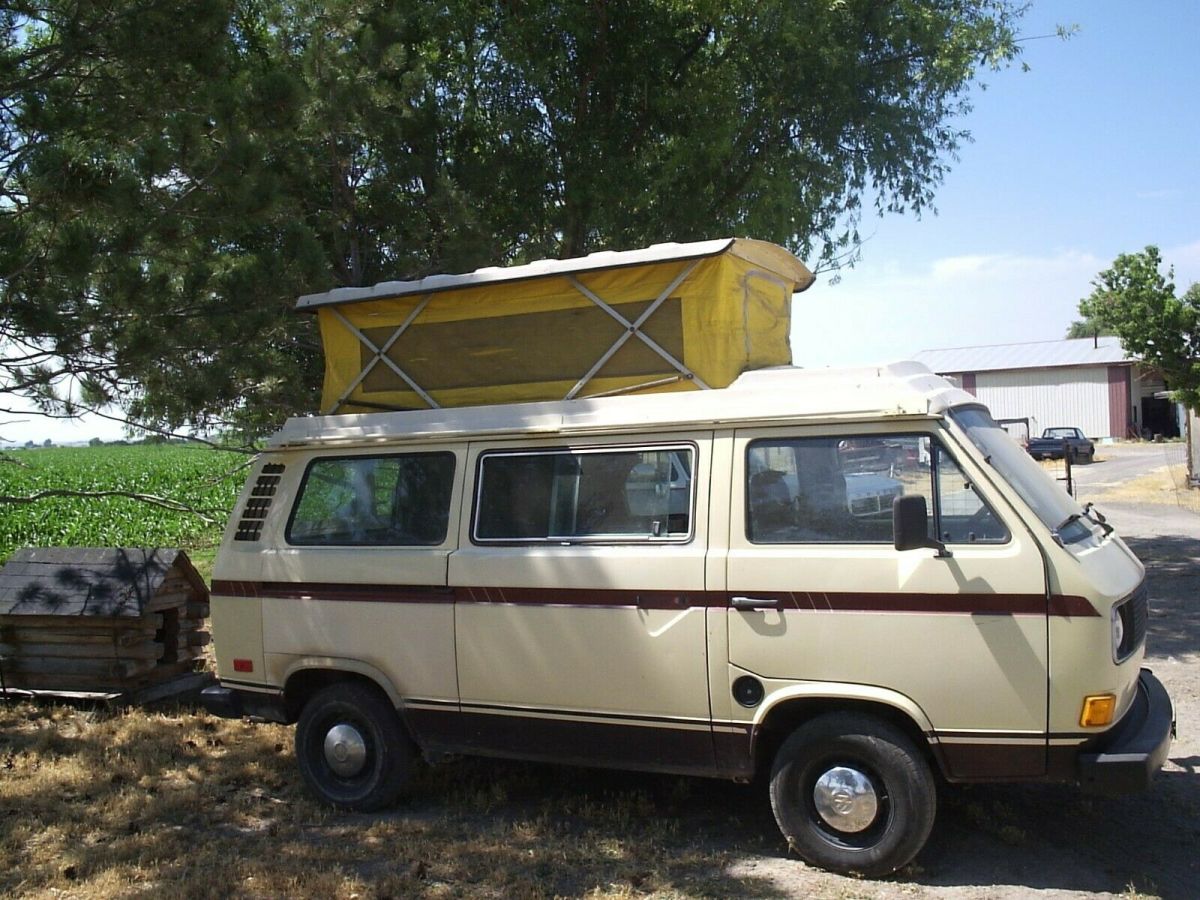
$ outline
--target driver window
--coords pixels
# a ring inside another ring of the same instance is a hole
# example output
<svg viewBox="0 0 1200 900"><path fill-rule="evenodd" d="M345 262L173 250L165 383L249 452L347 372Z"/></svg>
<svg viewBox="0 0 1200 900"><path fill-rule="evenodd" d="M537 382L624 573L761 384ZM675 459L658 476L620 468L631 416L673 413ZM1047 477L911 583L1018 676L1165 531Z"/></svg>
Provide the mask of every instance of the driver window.
<svg viewBox="0 0 1200 900"><path fill-rule="evenodd" d="M898 496L924 495L929 513L929 533L947 543L1004 543L1009 535L940 443L926 435L846 435L836 436L754 441L747 450L746 517L747 538L754 543L892 543L892 503Z"/></svg>

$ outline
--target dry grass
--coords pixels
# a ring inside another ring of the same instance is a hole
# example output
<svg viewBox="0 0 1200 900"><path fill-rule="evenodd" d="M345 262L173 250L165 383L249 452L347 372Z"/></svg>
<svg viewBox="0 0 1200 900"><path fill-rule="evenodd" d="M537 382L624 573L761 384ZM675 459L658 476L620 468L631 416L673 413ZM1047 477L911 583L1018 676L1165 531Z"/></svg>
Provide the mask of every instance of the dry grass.
<svg viewBox="0 0 1200 900"><path fill-rule="evenodd" d="M291 728L216 719L192 709L111 712L21 702L0 704L0 852L7 863L0 872L0 896L121 897L136 895L195 897L379 897L720 896L773 893L767 885L727 874L730 851L743 846L771 854L781 851L761 791L723 783L473 760L421 771L405 804L393 812L374 816L337 814L314 803L303 789L293 760Z"/></svg>
<svg viewBox="0 0 1200 900"><path fill-rule="evenodd" d="M1200 514L1200 491L1187 487L1187 472L1185 463L1175 463L1161 466L1137 478L1104 489L1095 496L1101 501L1140 504L1173 505Z"/></svg>

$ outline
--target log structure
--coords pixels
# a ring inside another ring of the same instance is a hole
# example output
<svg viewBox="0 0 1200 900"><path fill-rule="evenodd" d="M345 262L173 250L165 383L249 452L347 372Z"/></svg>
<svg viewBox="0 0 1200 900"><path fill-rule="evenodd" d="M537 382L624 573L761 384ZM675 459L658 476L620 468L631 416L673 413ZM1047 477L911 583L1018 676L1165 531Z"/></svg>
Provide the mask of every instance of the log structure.
<svg viewBox="0 0 1200 900"><path fill-rule="evenodd" d="M207 587L183 551L172 549L106 548L27 548L14 553L0 572L0 674L4 688L53 691L130 692L163 683L203 667L203 649L211 640L205 626L209 611Z"/></svg>

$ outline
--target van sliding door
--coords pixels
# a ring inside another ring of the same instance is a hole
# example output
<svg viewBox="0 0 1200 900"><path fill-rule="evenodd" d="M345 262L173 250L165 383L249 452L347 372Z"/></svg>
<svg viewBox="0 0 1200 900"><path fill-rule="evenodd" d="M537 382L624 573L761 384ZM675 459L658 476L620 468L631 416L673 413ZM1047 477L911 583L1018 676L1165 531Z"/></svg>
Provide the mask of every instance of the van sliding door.
<svg viewBox="0 0 1200 900"><path fill-rule="evenodd" d="M686 772L711 772L713 757L707 687L705 560L710 434L614 440L610 437L550 446L541 441L470 447L468 464L476 475L475 495L465 501L460 547L449 559L449 580L455 591L458 676L467 745L477 752Z"/></svg>

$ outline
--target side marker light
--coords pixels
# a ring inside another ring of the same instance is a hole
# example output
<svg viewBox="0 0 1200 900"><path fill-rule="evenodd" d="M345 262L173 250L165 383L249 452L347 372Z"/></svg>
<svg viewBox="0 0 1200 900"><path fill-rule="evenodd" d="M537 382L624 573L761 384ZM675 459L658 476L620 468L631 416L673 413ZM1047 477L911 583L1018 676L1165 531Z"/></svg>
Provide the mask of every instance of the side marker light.
<svg viewBox="0 0 1200 900"><path fill-rule="evenodd" d="M1083 727L1097 727L1111 724L1116 706L1116 698L1114 694L1087 695L1083 702L1079 724Z"/></svg>

